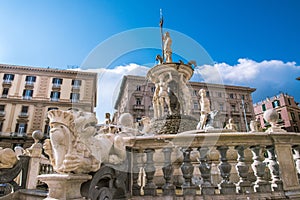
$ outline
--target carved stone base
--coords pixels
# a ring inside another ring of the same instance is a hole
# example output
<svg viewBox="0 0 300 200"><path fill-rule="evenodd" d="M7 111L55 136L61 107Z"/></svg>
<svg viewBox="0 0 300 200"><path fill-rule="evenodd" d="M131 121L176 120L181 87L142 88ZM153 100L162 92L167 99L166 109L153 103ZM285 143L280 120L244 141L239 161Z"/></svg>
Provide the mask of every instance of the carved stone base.
<svg viewBox="0 0 300 200"><path fill-rule="evenodd" d="M234 194L236 191L236 187L233 183L229 182L224 182L219 185L220 189L220 193L223 194Z"/></svg>
<svg viewBox="0 0 300 200"><path fill-rule="evenodd" d="M83 199L80 192L81 184L91 179L93 177L92 176L85 174L47 174L43 175L39 175L38 178L40 180L48 185L49 191L48 195L46 199L47 200L53 200L57 199L62 200L79 200Z"/></svg>
<svg viewBox="0 0 300 200"><path fill-rule="evenodd" d="M267 182L258 182L260 183L255 183L254 190L256 192L264 193L267 192L271 192L271 184Z"/></svg>
<svg viewBox="0 0 300 200"><path fill-rule="evenodd" d="M215 186L211 185L203 185L205 184L201 185L201 194L204 195L214 195L215 191Z"/></svg>
<svg viewBox="0 0 300 200"><path fill-rule="evenodd" d="M176 134L182 132L193 130L195 130L197 126L198 121L194 117L187 115L173 114L175 115L167 115L164 117L152 120L151 123L151 132L157 134Z"/></svg>
<svg viewBox="0 0 300 200"><path fill-rule="evenodd" d="M244 182L239 182L237 185L237 191L238 193L247 194L255 192L253 190L252 183L250 181L246 181Z"/></svg>

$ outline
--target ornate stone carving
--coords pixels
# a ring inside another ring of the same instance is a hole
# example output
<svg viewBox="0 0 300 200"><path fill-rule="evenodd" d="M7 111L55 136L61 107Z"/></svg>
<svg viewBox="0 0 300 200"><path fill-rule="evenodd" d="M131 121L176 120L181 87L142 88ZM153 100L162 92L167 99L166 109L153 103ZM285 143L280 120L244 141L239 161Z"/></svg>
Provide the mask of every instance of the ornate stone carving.
<svg viewBox="0 0 300 200"><path fill-rule="evenodd" d="M61 173L67 173L71 172L76 173L86 173L98 170L100 167L101 163L110 163L117 164L123 161L126 157L126 153L122 137L111 134L98 134L94 125L98 122L94 114L90 113L71 110L71 111L52 110L48 112L50 128L50 141L46 140L44 147L45 151L49 156L56 172Z"/></svg>
<svg viewBox="0 0 300 200"><path fill-rule="evenodd" d="M226 124L225 129L228 129L233 131L237 131L237 126L234 122L232 118L231 117L228 121L228 124Z"/></svg>
<svg viewBox="0 0 300 200"><path fill-rule="evenodd" d="M0 146L0 169L8 168L12 168L17 162L17 157L15 153L12 149L8 148L2 149Z"/></svg>

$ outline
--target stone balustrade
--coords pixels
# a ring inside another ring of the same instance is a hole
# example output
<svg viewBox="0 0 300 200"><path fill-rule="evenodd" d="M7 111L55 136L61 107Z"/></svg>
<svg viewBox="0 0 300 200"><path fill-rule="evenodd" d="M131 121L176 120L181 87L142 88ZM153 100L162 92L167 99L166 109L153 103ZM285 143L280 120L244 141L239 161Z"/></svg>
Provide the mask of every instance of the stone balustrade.
<svg viewBox="0 0 300 200"><path fill-rule="evenodd" d="M248 133L197 133L197 131L190 131L182 134L172 135L140 136L133 138L128 138L128 146L130 150L132 161L130 194L133 199L141 199L152 198L161 199L177 197L190 197L194 199L204 199L209 196L215 199L285 199L289 198L300 199L300 188L298 176L300 173L300 134L294 133L264 133L260 132Z"/></svg>

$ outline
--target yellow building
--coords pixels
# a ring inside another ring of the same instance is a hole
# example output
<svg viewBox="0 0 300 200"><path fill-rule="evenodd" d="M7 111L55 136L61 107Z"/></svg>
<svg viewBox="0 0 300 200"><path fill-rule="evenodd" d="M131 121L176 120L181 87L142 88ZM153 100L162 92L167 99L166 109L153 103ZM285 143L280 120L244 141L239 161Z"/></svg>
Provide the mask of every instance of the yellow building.
<svg viewBox="0 0 300 200"><path fill-rule="evenodd" d="M12 65L0 64L0 147L12 147L19 145L26 147L32 143L31 135L33 131L38 130L42 131L47 137L49 130L47 112L52 109L60 109L62 110L77 109L90 112L93 112L96 105L97 79L97 74L95 73L67 70L60 70L54 69L19 66Z"/></svg>

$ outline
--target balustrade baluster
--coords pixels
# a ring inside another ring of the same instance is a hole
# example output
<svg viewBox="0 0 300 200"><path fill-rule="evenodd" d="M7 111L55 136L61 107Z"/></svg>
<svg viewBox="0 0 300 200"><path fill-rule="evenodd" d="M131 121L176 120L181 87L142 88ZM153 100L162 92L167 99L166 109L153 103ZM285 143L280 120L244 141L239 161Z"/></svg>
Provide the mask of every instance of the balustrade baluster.
<svg viewBox="0 0 300 200"><path fill-rule="evenodd" d="M138 162L141 155L139 154L138 150L132 150L132 164L133 162L132 171L132 193L134 196L138 196L140 195L140 191L141 187L138 183L138 179L140 174L140 167Z"/></svg>
<svg viewBox="0 0 300 200"><path fill-rule="evenodd" d="M203 182L201 185L201 194L206 195L213 195L215 190L215 187L212 185L211 180L211 163L208 158L209 147L199 147L198 150L200 154L199 162L200 160L199 168Z"/></svg>
<svg viewBox="0 0 300 200"><path fill-rule="evenodd" d="M145 167L146 179L146 183L144 187L144 195L147 195L154 196L157 194L156 189L157 188L154 182L153 181L154 176L156 168L155 168L153 159L153 155L155 151L154 149L147 149L144 151L146 154L146 160Z"/></svg>
<svg viewBox="0 0 300 200"><path fill-rule="evenodd" d="M293 148L295 155L294 153L294 158L297 172L298 174L298 179L300 183L300 145L294 145Z"/></svg>
<svg viewBox="0 0 300 200"><path fill-rule="evenodd" d="M218 146L217 149L219 151L220 155L220 160L221 162L218 167L220 171L222 179L223 179L219 185L221 195L222 194L235 194L236 190L236 188L234 184L230 182L230 176L231 166L228 162L227 156L226 154L229 148L226 146Z"/></svg>
<svg viewBox="0 0 300 200"><path fill-rule="evenodd" d="M173 174L174 169L171 162L171 158L172 148L168 147L170 148L165 148L163 149L164 157L165 159L163 168L162 168L164 176L165 182L166 183L162 186L163 194L164 195L175 195L175 187L172 183L171 181Z"/></svg>
<svg viewBox="0 0 300 200"><path fill-rule="evenodd" d="M182 174L183 174L184 182L182 185L183 193L183 195L195 195L197 186L196 186L192 183L192 179L194 170L194 168L191 162L190 155L192 148L188 147L189 148L182 148L181 150L183 153L183 162L181 166Z"/></svg>
<svg viewBox="0 0 300 200"><path fill-rule="evenodd" d="M280 173L279 164L278 164L275 152L275 150L274 146L267 146L266 149L267 149L269 162L268 166L270 170L272 178L272 185L271 185L274 191L282 191L283 189L283 183L281 179L280 178Z"/></svg>
<svg viewBox="0 0 300 200"><path fill-rule="evenodd" d="M271 192L271 186L269 182L265 180L264 179L266 165L267 164L263 163L264 158L261 156L262 152L262 149L259 144L255 146L251 146L250 148L252 151L253 155L253 159L252 168L257 179L254 186L254 191L257 192Z"/></svg>
<svg viewBox="0 0 300 200"><path fill-rule="evenodd" d="M245 159L244 150L246 149L244 146L240 145L235 147L235 151L236 149L238 154L238 158L237 160L238 162L236 166L236 169L240 178L240 180L237 184L237 189L239 193L252 193L253 191L252 185L250 181L248 179L249 169L249 165L246 164Z"/></svg>

